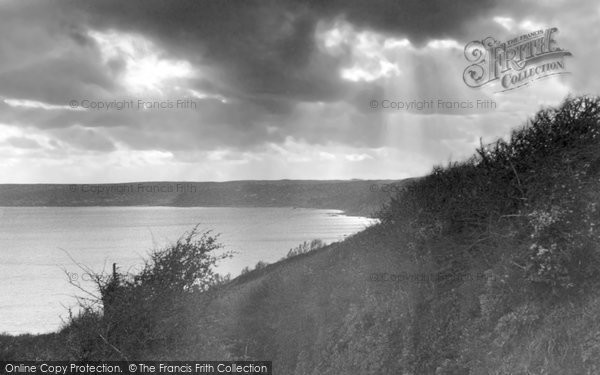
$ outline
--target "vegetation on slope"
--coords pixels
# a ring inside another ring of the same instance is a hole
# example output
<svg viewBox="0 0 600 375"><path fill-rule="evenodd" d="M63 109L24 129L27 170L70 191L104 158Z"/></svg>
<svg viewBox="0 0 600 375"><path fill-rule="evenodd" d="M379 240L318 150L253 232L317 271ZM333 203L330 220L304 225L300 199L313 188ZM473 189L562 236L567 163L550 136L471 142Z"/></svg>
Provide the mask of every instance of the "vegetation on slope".
<svg viewBox="0 0 600 375"><path fill-rule="evenodd" d="M411 255L422 272L441 274L432 284L420 284L419 298L412 302L421 312L410 325L418 328L411 337L412 346L405 361L405 372L418 374L435 372L484 374L492 369L505 373L543 373L580 374L589 373L598 365L600 344L597 330L592 337L581 331L582 321L593 322L589 313L598 304L590 295L598 285L600 266L600 212L598 208L600 181L600 111L598 98L569 98L558 108L543 109L522 129L513 132L509 140L481 147L476 156L466 162L453 164L446 168L435 168L432 174L409 186L406 191L392 200L381 215L385 225L392 230L410 228ZM473 282L449 275L481 275Z"/></svg>

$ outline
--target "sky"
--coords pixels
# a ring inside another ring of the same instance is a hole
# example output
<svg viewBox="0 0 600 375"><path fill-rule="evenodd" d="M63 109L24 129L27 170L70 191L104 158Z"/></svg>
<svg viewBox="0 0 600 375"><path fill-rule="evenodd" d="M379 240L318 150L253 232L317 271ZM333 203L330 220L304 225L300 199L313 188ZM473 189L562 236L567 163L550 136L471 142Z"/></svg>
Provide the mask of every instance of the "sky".
<svg viewBox="0 0 600 375"><path fill-rule="evenodd" d="M427 174L436 165L467 159L481 142L489 143L524 125L540 108L557 105L569 95L599 94L600 72L596 67L600 58L600 4L596 1L571 1L409 0L404 1L226 0L176 1L0 0L0 183L108 183L142 181L216 181L262 179L399 179ZM467 43L491 37L504 42L537 30L556 27L555 43L572 54L563 59L569 74L553 75L502 93L498 81L475 88L466 85L462 75L470 63L464 54ZM433 103L430 109L416 107L418 103Z"/></svg>

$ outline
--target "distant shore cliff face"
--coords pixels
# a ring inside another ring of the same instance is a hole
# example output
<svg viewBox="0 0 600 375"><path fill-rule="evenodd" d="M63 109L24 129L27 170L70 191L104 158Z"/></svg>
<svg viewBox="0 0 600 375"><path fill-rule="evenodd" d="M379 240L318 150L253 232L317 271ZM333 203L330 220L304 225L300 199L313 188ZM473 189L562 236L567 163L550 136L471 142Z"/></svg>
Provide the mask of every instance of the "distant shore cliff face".
<svg viewBox="0 0 600 375"><path fill-rule="evenodd" d="M141 182L106 184L0 184L0 206L141 206L212 207L294 207L342 210L351 215L371 216L398 190L409 180L364 180L334 181L281 180L277 181L186 182Z"/></svg>

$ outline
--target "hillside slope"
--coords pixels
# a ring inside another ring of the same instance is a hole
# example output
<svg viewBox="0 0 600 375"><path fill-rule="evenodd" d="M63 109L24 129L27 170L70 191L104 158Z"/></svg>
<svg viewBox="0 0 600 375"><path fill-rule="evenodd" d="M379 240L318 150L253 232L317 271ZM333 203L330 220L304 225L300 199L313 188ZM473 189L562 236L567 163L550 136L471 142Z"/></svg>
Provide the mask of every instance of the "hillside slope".
<svg viewBox="0 0 600 375"><path fill-rule="evenodd" d="M410 271L411 265L402 255L406 250L401 238L391 235L380 227L373 227L340 243L272 265L263 270L249 274L236 280L223 291L211 307L211 313L222 317L219 327L214 333L227 332L225 339L234 357L267 358L272 359L277 374L302 374L317 370L319 374L366 373L376 370L380 374L389 373L382 370L397 368L397 347L390 351L390 342L401 344L404 333L402 325L403 315L409 314L407 301L411 288L410 283L395 282L380 276L400 274Z"/></svg>
<svg viewBox="0 0 600 375"><path fill-rule="evenodd" d="M273 359L280 374L595 374L600 370L600 298L598 291L600 276L600 109L598 98L571 98L558 108L542 109L524 128L514 132L509 140L480 148L472 159L434 170L432 174L410 185L393 200L380 215L384 223L316 253L282 263L238 280L224 290L214 306L226 324L218 329L230 333L233 355Z"/></svg>

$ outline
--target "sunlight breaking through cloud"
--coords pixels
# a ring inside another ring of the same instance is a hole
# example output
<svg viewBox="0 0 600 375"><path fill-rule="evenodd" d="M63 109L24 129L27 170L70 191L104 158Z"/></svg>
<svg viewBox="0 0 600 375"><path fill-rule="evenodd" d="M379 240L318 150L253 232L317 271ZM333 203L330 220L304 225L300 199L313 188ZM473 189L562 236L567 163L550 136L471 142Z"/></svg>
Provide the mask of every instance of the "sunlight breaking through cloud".
<svg viewBox="0 0 600 375"><path fill-rule="evenodd" d="M192 78L197 75L189 61L163 58L164 52L148 39L138 35L111 30L106 32L91 31L87 33L98 43L103 59L106 64L123 62L124 66L120 75L120 81L130 92L143 92L148 90L161 93L166 89L172 80Z"/></svg>

